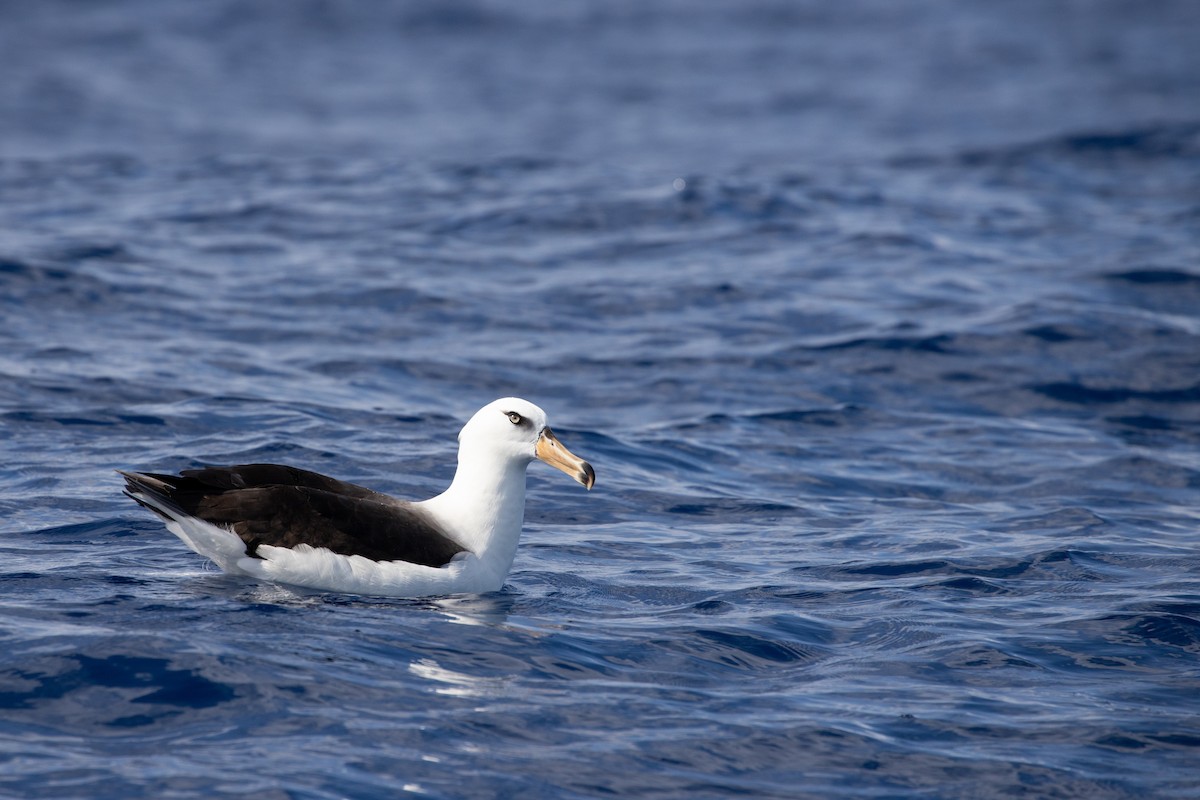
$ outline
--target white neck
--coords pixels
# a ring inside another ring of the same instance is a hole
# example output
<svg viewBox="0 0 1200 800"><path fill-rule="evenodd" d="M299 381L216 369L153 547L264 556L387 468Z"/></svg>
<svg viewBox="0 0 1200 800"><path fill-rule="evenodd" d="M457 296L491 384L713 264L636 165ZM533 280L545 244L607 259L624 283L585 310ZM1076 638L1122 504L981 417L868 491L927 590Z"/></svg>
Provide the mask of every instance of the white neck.
<svg viewBox="0 0 1200 800"><path fill-rule="evenodd" d="M514 558L523 524L527 462L490 458L484 453L471 454L465 446L460 446L458 465L455 476L449 488L441 494L419 504L445 527L451 536L502 577L507 574Z"/></svg>

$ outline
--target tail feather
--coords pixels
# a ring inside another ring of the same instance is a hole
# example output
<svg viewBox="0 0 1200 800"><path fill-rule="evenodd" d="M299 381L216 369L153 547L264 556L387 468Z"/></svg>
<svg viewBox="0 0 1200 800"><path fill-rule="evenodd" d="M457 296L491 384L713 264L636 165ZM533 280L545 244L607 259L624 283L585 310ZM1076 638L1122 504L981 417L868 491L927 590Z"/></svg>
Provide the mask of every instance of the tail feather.
<svg viewBox="0 0 1200 800"><path fill-rule="evenodd" d="M170 481L170 475L157 475L150 473L128 473L123 469L118 469L118 474L125 478L125 495L159 515L163 517L162 506L167 506L174 511L181 513L188 513L171 499L176 487ZM145 498L154 498L155 503L148 503Z"/></svg>
<svg viewBox="0 0 1200 800"><path fill-rule="evenodd" d="M153 504L142 499L127 488L122 493L141 506L153 512L164 520L169 520L173 518Z"/></svg>
<svg viewBox="0 0 1200 800"><path fill-rule="evenodd" d="M153 512L163 520L167 528L195 552L210 559L227 572L244 573L236 564L245 556L245 544L233 531L217 526L193 516L172 499L173 487L170 476L131 472L117 470L126 480L125 494L143 507Z"/></svg>
<svg viewBox="0 0 1200 800"><path fill-rule="evenodd" d="M169 492L173 488L170 480L171 476L148 473L143 473L121 470L115 470L125 478L128 485L143 486L164 492Z"/></svg>

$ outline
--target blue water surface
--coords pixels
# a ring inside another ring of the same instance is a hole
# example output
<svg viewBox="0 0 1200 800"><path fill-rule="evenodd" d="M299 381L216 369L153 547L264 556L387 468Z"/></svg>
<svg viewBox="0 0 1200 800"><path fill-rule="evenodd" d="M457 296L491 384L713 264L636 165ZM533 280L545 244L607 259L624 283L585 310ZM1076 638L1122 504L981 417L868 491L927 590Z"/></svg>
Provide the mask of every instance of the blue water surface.
<svg viewBox="0 0 1200 800"><path fill-rule="evenodd" d="M1200 181L1200 15L1193 3L609 3L124 3L17 3L0 29L0 793L27 798L461 798L1195 797L1200 781ZM204 464L284 461L415 499L439 492L453 475L457 428L481 404L514 393L544 406L559 437L598 471L593 493L539 464L531 467L524 539L505 589L497 594L405 601L311 592L221 575L122 495L114 468L173 470Z"/></svg>

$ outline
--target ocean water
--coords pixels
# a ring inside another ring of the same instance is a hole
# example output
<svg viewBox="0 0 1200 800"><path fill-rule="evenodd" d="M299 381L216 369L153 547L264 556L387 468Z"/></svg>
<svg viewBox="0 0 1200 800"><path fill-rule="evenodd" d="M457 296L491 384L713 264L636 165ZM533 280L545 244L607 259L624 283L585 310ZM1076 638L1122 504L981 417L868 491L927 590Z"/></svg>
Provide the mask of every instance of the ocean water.
<svg viewBox="0 0 1200 800"><path fill-rule="evenodd" d="M0 796L27 798L476 798L983 798L1185 798L1200 794L1200 58L1200 15L1192 3L734 3L166 4L129 2L12 4L0 34L0 514ZM174 470L207 463L288 462L414 499L439 492L453 475L457 429L478 406L511 393L543 405L562 441L597 468L594 492L539 464L531 467L524 539L505 589L496 594L403 601L298 590L221 575L122 495L114 468Z"/></svg>

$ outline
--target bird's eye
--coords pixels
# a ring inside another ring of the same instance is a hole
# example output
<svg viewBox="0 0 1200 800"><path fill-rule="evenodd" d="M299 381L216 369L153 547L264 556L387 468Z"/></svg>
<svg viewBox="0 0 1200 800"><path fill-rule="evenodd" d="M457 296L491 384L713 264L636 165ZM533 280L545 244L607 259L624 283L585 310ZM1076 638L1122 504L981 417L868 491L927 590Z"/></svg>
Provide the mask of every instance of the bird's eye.
<svg viewBox="0 0 1200 800"><path fill-rule="evenodd" d="M511 422L515 425L519 425L523 420L522 416L515 412L508 412L507 416Z"/></svg>

